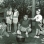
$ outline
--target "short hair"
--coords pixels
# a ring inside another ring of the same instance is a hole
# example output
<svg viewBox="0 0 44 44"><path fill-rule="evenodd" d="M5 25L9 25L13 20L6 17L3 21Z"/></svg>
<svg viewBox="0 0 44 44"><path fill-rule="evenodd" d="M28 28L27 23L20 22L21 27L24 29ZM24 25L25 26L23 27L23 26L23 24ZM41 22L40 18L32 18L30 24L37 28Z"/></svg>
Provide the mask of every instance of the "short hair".
<svg viewBox="0 0 44 44"><path fill-rule="evenodd" d="M22 17L27 16L29 15L25 15Z"/></svg>

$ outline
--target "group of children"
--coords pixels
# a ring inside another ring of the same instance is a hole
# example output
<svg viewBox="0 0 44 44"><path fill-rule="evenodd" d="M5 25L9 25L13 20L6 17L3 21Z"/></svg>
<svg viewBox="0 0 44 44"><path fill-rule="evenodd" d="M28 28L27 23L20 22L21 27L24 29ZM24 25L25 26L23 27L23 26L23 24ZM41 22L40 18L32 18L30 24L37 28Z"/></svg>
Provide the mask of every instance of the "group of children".
<svg viewBox="0 0 44 44"><path fill-rule="evenodd" d="M42 34L43 36L44 32L42 25L42 21L43 19L41 13L40 15L41 10L39 8L36 12L36 16L33 18L28 18L28 15L24 15L23 19L21 19L18 25L19 25L18 28L18 29L17 33L22 34L20 33L25 32L27 38L28 36L29 38L29 32L31 32L32 31L31 26L30 20L33 20L35 22L36 26L35 25L36 31L36 36L35 34L34 38L39 38L39 35Z"/></svg>
<svg viewBox="0 0 44 44"><path fill-rule="evenodd" d="M19 13L17 9L15 8L13 13L11 6L7 11L6 22L7 24L7 28L8 32L11 32L11 25L13 22L14 26L14 30L15 32L13 34L17 31L17 26Z"/></svg>
<svg viewBox="0 0 44 44"><path fill-rule="evenodd" d="M28 15L24 15L22 19L20 19L19 23L18 21L19 13L17 9L14 9L14 13L12 12L12 8L8 8L10 9L8 10L7 11L6 21L7 25L3 22L5 21L3 19L2 22L0 24L0 28L1 32L0 32L2 36L3 34L6 35L8 38L9 36L9 35L6 31L6 27L9 33L10 31L11 33L11 25L13 21L14 27L14 31L15 29L14 33L11 34L17 34L21 35L23 33L27 34L26 35L26 37L29 37L29 33L32 31L31 26L31 20L34 20L36 23L36 36L35 34L34 38L39 38L39 35L42 34L42 31L41 32L40 29L42 30L42 16L40 13L41 10L39 8L36 12L37 15L33 18L29 18ZM2 30L3 30L3 31L2 32ZM43 33L44 33L44 32L43 31Z"/></svg>
<svg viewBox="0 0 44 44"><path fill-rule="evenodd" d="M6 20L6 24L5 24L5 21L2 19L2 22L0 23L0 30L2 30L0 32L1 33L0 37L2 37L2 35L6 35L7 37L9 37L9 34L7 32L11 32L11 27L13 27L11 26L12 22L14 24L14 33L13 34L16 33L17 30L18 16L19 16L19 13L18 10L16 8L14 9L14 13L13 14L12 7L7 8L7 11L6 11L6 19L5 19ZM7 32L6 32L6 29L7 29ZM2 31L2 32L1 32Z"/></svg>

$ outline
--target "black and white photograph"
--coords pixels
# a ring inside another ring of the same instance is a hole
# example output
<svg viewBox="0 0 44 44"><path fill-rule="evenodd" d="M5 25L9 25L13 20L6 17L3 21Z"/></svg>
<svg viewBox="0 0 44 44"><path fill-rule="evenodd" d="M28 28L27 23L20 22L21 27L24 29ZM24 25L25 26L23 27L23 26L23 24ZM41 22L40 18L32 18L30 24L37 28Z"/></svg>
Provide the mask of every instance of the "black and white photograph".
<svg viewBox="0 0 44 44"><path fill-rule="evenodd" d="M44 0L0 0L0 44L44 44Z"/></svg>

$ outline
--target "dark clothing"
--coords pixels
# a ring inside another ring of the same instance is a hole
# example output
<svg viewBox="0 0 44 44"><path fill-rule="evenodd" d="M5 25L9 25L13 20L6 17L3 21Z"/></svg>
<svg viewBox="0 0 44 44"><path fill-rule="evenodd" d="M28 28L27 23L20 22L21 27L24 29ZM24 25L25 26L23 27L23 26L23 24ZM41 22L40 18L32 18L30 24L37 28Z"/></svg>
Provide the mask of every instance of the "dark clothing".
<svg viewBox="0 0 44 44"><path fill-rule="evenodd" d="M40 26L38 25L42 24L40 22L36 22L36 29L40 29Z"/></svg>
<svg viewBox="0 0 44 44"><path fill-rule="evenodd" d="M28 20L21 19L20 22L21 26L24 27L28 27L30 23L30 22L29 18Z"/></svg>

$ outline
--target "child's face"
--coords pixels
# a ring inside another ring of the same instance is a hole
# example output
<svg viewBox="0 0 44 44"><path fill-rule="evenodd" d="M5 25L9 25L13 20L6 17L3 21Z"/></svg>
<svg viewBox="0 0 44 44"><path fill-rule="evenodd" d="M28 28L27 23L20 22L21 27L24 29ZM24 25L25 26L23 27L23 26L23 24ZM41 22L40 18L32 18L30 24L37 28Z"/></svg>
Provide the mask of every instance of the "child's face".
<svg viewBox="0 0 44 44"><path fill-rule="evenodd" d="M24 20L27 20L28 19L28 15L25 15L24 18Z"/></svg>
<svg viewBox="0 0 44 44"><path fill-rule="evenodd" d="M10 11L12 11L12 8L10 8Z"/></svg>
<svg viewBox="0 0 44 44"><path fill-rule="evenodd" d="M36 14L39 15L41 13L38 11L36 11Z"/></svg>

